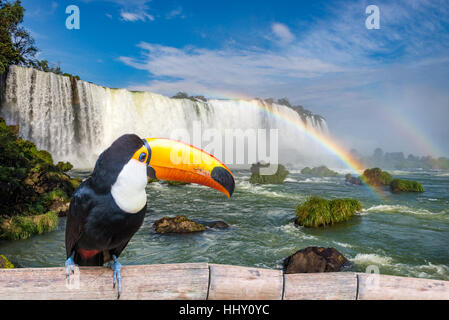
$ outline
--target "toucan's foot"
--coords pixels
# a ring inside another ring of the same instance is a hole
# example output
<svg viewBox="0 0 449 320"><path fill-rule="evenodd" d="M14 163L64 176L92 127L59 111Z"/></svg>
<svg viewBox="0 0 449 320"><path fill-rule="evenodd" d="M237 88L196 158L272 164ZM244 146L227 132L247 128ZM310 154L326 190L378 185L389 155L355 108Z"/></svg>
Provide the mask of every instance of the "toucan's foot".
<svg viewBox="0 0 449 320"><path fill-rule="evenodd" d="M118 299L120 298L121 292L121 270L122 266L118 261L117 257L114 254L113 257L113 264L111 261L110 266L113 271L113 288L115 288L117 283L118 283Z"/></svg>
<svg viewBox="0 0 449 320"><path fill-rule="evenodd" d="M70 276L70 270L74 275L75 269L74 271L76 265L75 264L73 259L73 255L67 259L65 263L66 271L66 278L68 279Z"/></svg>

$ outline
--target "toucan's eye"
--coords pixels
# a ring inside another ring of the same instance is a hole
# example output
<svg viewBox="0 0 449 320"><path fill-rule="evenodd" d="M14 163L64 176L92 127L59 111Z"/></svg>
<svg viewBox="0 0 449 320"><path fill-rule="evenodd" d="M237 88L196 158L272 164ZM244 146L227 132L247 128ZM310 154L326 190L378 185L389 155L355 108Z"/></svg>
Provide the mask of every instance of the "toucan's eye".
<svg viewBox="0 0 449 320"><path fill-rule="evenodd" d="M147 156L146 153L142 153L139 157L139 161L141 162L145 162L146 156Z"/></svg>

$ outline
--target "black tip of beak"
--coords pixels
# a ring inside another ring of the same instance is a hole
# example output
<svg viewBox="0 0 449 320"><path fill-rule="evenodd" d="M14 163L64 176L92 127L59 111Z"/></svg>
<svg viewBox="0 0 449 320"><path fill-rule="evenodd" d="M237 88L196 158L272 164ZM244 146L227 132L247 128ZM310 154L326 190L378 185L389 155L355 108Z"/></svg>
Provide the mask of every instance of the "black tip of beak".
<svg viewBox="0 0 449 320"><path fill-rule="evenodd" d="M147 176L152 179L157 179L155 169L150 166L148 166L147 169Z"/></svg>
<svg viewBox="0 0 449 320"><path fill-rule="evenodd" d="M211 177L221 185L228 191L231 197L233 193L235 188L235 183L234 179L232 175L229 171L222 167L216 167L212 170L211 175Z"/></svg>

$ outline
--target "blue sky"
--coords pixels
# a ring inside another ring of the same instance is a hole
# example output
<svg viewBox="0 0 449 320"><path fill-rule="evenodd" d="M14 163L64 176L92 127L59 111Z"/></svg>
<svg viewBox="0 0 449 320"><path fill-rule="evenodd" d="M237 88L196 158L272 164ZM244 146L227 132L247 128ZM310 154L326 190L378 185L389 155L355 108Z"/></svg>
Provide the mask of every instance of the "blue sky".
<svg viewBox="0 0 449 320"><path fill-rule="evenodd" d="M213 97L227 98L250 97L288 97L293 102L301 104L326 118L332 133L348 147L354 147L364 152L369 152L378 146L391 151L398 150L420 154L449 155L449 130L447 124L449 117L449 2L433 0L375 1L246 1L98 0L61 1L36 0L22 0L26 10L25 25L32 33L41 52L40 58L59 63L65 72L79 75L82 79L106 86L150 91L168 95L181 91ZM65 29L65 8L72 4L79 6L81 14L81 30ZM366 8L371 3L380 8L380 30L369 30L365 28Z"/></svg>

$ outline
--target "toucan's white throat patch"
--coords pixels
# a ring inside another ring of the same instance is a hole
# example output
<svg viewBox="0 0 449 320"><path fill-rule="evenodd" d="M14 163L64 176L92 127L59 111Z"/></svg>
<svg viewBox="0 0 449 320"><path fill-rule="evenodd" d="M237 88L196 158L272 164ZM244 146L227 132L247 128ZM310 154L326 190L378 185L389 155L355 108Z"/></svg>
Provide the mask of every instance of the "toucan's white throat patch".
<svg viewBox="0 0 449 320"><path fill-rule="evenodd" d="M123 167L116 181L112 186L111 193L116 203L120 209L128 213L136 213L143 209L146 203L147 199L145 188L147 184L147 165L136 160L132 159Z"/></svg>

